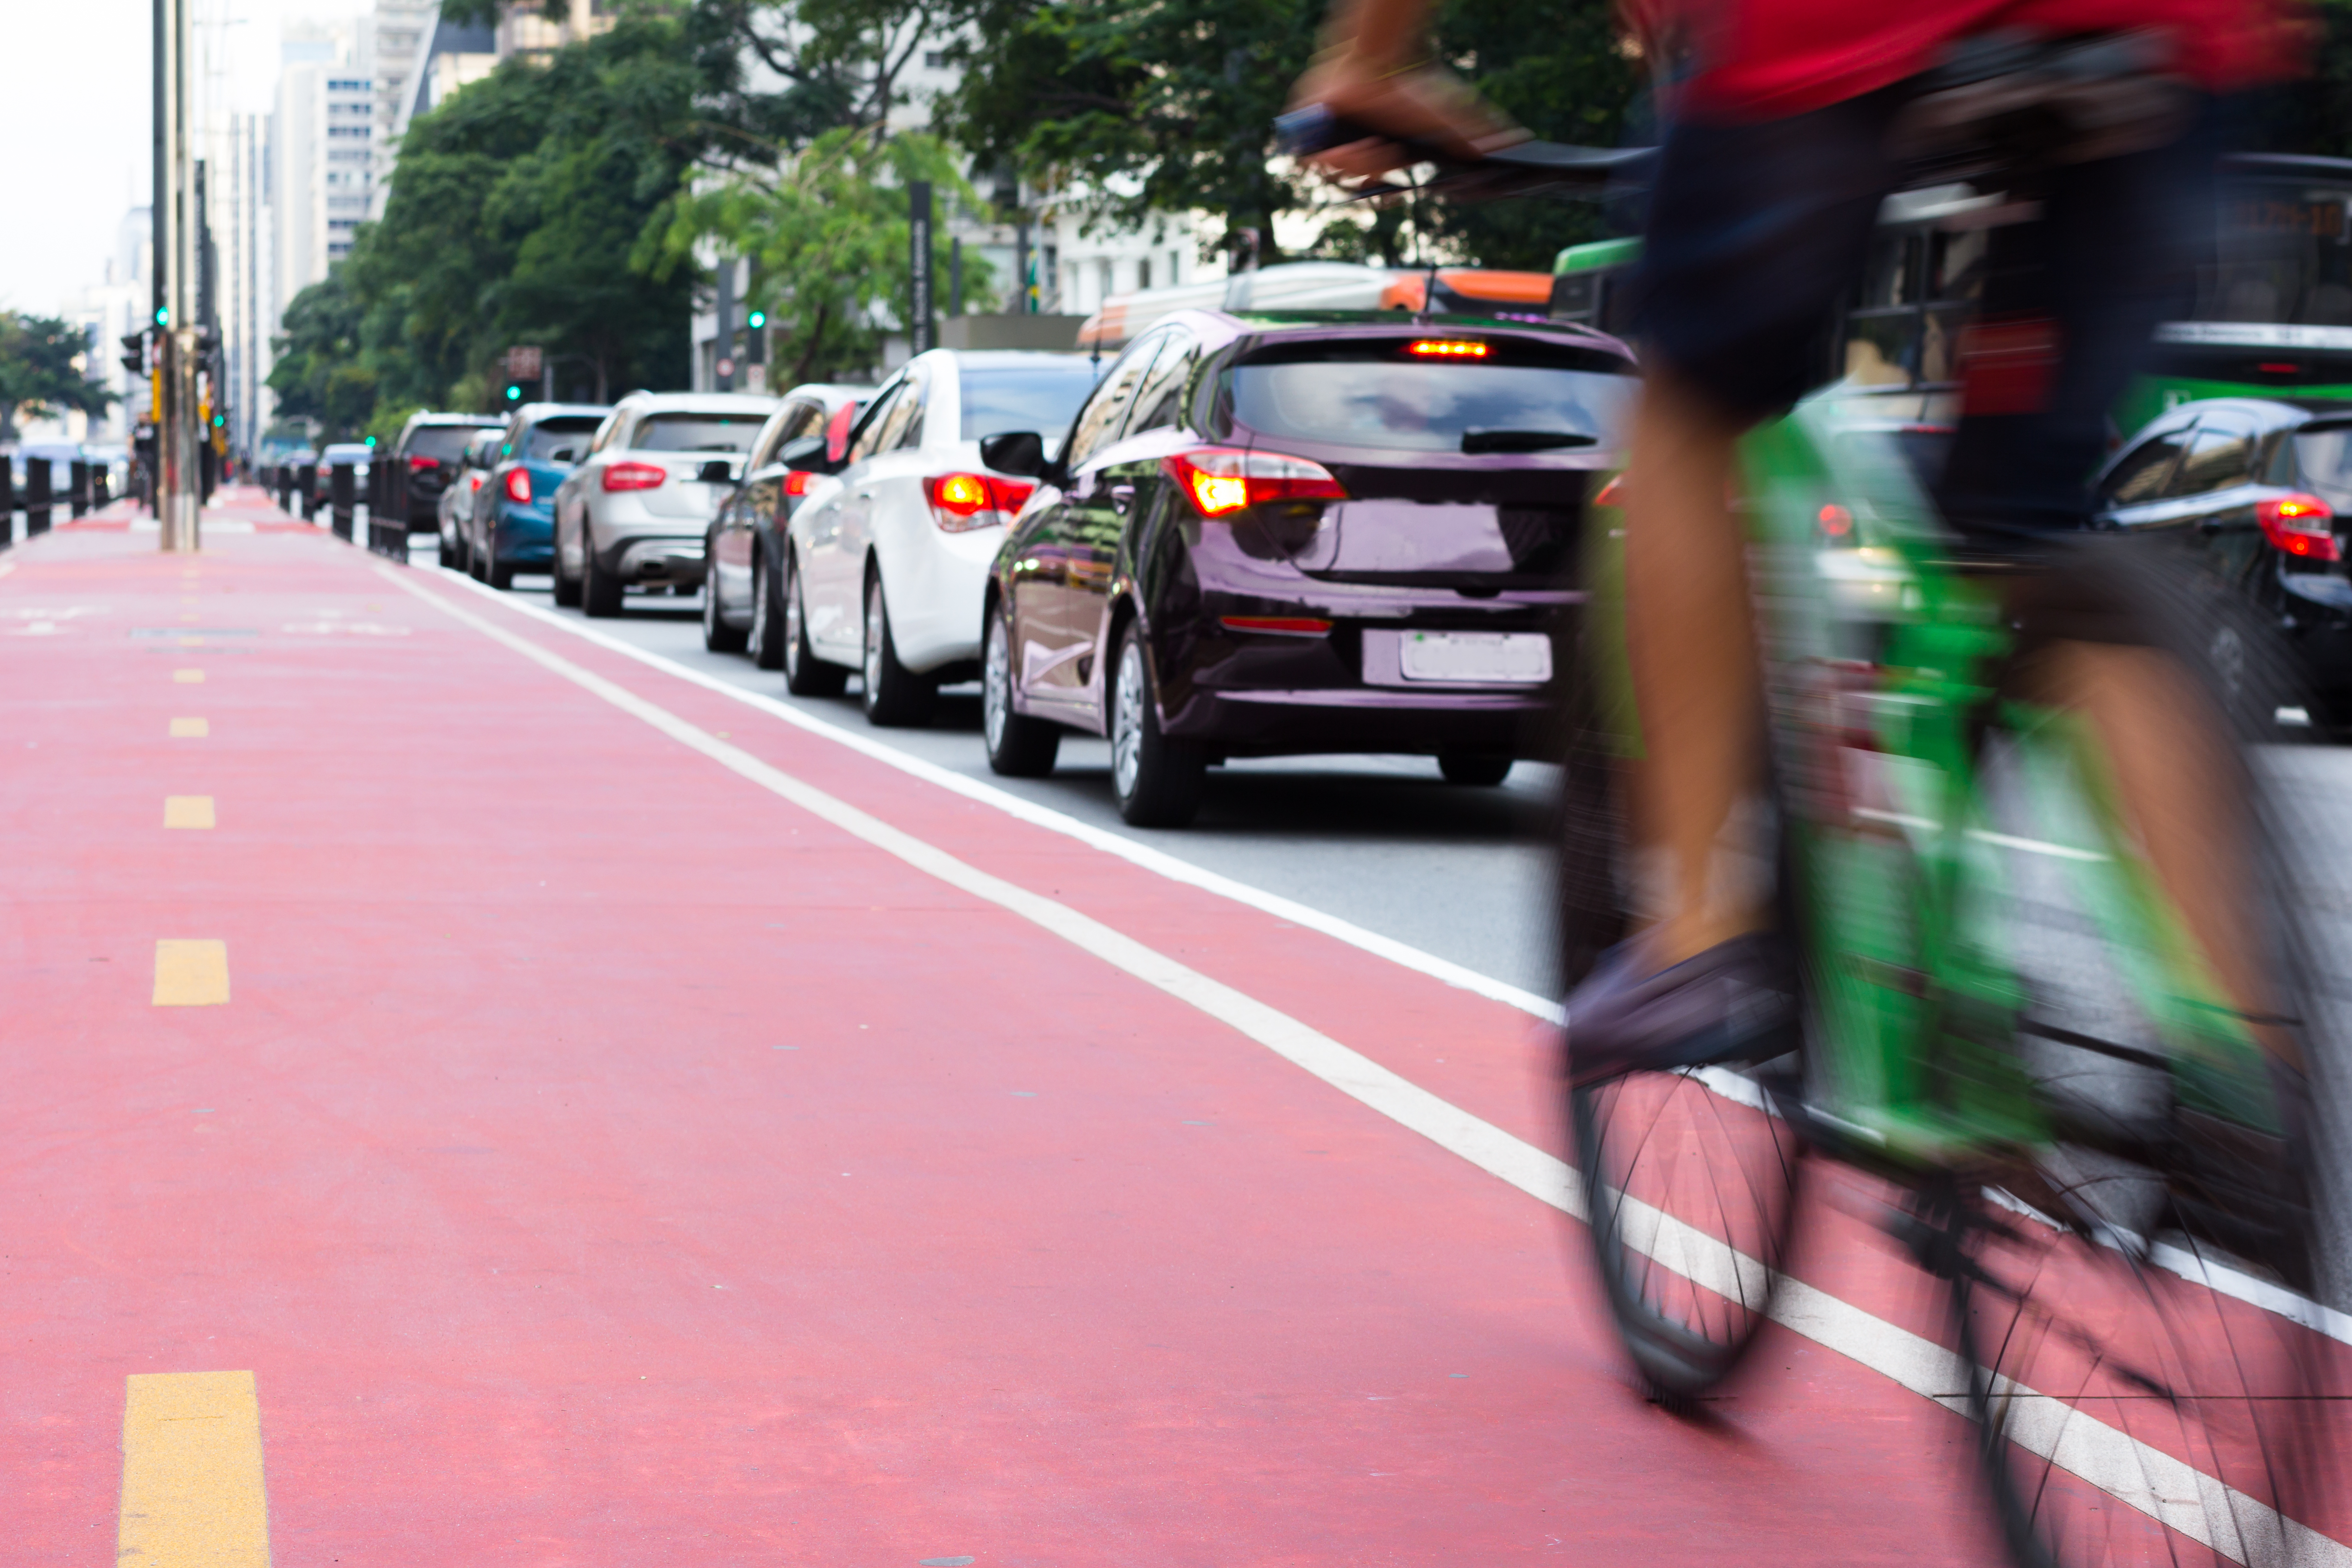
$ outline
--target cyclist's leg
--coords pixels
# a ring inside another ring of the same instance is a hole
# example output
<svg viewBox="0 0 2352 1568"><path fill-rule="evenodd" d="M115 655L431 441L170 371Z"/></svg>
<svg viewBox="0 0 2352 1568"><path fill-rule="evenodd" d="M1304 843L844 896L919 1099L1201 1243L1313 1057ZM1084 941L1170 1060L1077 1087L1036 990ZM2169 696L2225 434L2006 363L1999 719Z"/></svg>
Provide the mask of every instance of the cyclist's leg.
<svg viewBox="0 0 2352 1568"><path fill-rule="evenodd" d="M2002 328L1998 377L1970 373L1961 428L1938 496L1948 517L1973 534L2080 529L2089 519L2084 480L2105 450L2108 411L2138 369L2157 323L2173 311L2195 258L2193 238L2212 222L2211 150L2201 131L2169 147L2065 170L2053 185L2044 223L1995 245L1985 316ZM2252 945L2242 777L2227 723L2195 675L2131 626L2106 626L2070 637L2062 609L2034 670L2044 696L2082 711L2095 735L2149 866L2233 1005L2256 1017L2270 1013L2267 982ZM2294 1047L2283 1030L2256 1028L2267 1046L2291 1061ZM2043 343L2039 364L2021 346Z"/></svg>
<svg viewBox="0 0 2352 1568"><path fill-rule="evenodd" d="M1838 297L1859 269L1879 205L1893 177L1882 147L1897 96L1881 93L1781 121L1728 126L1676 125L1666 142L1643 266L1640 330L1649 376L1634 425L1625 503L1626 637L1643 746L1637 832L1664 863L1656 922L1642 940L1651 970L1685 960L1748 930L1759 919L1720 876L1717 846L1733 809L1757 778L1759 692L1742 529L1727 505L1738 436L1824 378L1825 330Z"/></svg>

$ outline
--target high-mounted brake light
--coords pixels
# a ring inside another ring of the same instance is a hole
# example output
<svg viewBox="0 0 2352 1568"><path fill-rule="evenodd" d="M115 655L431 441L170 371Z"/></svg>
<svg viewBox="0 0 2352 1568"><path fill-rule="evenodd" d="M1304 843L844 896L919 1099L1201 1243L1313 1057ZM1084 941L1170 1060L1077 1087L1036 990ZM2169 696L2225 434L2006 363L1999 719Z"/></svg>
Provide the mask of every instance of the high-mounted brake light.
<svg viewBox="0 0 2352 1568"><path fill-rule="evenodd" d="M436 468L440 466L438 458L421 455L411 455L407 459L410 471L415 472L430 468Z"/></svg>
<svg viewBox="0 0 2352 1568"><path fill-rule="evenodd" d="M1852 533L1853 523L1853 515L1847 508L1835 503L1828 503L1820 508L1817 521L1822 534L1833 539L1843 539Z"/></svg>
<svg viewBox="0 0 2352 1568"><path fill-rule="evenodd" d="M2290 556L2315 562L2337 562L2343 558L2334 531L2334 514L2326 501L2308 493L2295 493L2258 502L2255 510L2263 531L2271 543Z"/></svg>
<svg viewBox="0 0 2352 1568"><path fill-rule="evenodd" d="M610 464L602 470L601 487L607 492L656 489L667 481L667 470L656 465L629 461Z"/></svg>
<svg viewBox="0 0 2352 1568"><path fill-rule="evenodd" d="M1416 357L1482 360L1490 356L1492 350L1489 343L1477 340L1423 339L1412 341L1407 348L1408 353Z"/></svg>
<svg viewBox="0 0 2352 1568"><path fill-rule="evenodd" d="M927 478L923 487L937 525L945 531L967 531L1001 524L1018 512L1036 486L1030 481L968 472L958 472Z"/></svg>
<svg viewBox="0 0 2352 1568"><path fill-rule="evenodd" d="M526 505L531 504L532 495L530 480L528 471L519 468L509 470L505 478L504 486L508 498L518 504Z"/></svg>
<svg viewBox="0 0 2352 1568"><path fill-rule="evenodd" d="M1346 490L1328 469L1309 460L1282 455L1229 448L1202 448L1178 453L1163 459L1163 465L1195 508L1203 517L1217 517L1271 501L1345 500Z"/></svg>
<svg viewBox="0 0 2352 1568"><path fill-rule="evenodd" d="M788 470L783 480L783 493L790 496L805 496L817 475L812 470Z"/></svg>

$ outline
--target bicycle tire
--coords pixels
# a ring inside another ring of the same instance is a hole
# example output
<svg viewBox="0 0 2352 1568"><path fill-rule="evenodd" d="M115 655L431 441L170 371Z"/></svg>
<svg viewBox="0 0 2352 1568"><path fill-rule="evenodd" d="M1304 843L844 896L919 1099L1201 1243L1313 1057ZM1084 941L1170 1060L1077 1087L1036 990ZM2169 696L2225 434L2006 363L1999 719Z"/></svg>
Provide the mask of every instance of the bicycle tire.
<svg viewBox="0 0 2352 1568"><path fill-rule="evenodd" d="M2317 944L2290 847L2301 842L2294 807L2250 764L2242 773L2253 923L2274 985L2274 1004L2311 1076L2272 1073L2279 1136L2224 1125L2184 1103L2176 1070L2122 1063L2088 1044L2101 1036L2048 1023L2097 1007L2098 977L2074 959L2077 995L2056 995L2047 973L2035 973L2023 1054L2051 1108L2055 1140L1947 1194L1939 1246L1984 1477L2009 1554L2022 1568L2104 1568L2241 1563L2259 1568L2311 1561L2302 1528L2336 1490L2322 1341L2297 1315L2322 1246L2313 1186L2329 1137L2310 1086L2335 1073L2334 1021L2316 986ZM2241 601L2158 552L2088 551L2156 647L2189 676L2242 761L2290 693L2282 651ZM2248 660L2222 679L2201 661L2218 626L2233 628Z"/></svg>
<svg viewBox="0 0 2352 1568"><path fill-rule="evenodd" d="M1632 1074L1567 1090L1566 1110L1584 1212L1581 1236L1623 1348L1648 1398L1684 1410L1721 1384L1741 1363L1767 1322L1798 1212L1801 1148L1792 1125L1774 1103L1800 1074L1785 1052L1772 1061L1725 1062L1693 1071ZM1559 917L1563 973L1571 987L1633 926L1634 902L1622 794L1624 764L1596 683L1604 665L1589 647L1570 662L1559 828Z"/></svg>

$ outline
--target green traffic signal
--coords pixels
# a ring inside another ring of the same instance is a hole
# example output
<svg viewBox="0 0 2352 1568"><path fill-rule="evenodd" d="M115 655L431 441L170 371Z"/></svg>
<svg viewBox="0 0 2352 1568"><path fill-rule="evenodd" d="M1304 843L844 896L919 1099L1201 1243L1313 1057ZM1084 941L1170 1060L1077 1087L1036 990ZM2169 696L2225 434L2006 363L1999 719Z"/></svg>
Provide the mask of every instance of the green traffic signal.
<svg viewBox="0 0 2352 1568"><path fill-rule="evenodd" d="M506 399L511 402L520 400L522 395L522 388L518 384L509 384L505 390Z"/></svg>
<svg viewBox="0 0 2352 1568"><path fill-rule="evenodd" d="M749 326L755 330L762 328L767 324L767 317L763 310L755 310L749 313L748 321Z"/></svg>
<svg viewBox="0 0 2352 1568"><path fill-rule="evenodd" d="M168 326L170 313L168 308L159 307L154 313L155 321L160 326Z"/></svg>

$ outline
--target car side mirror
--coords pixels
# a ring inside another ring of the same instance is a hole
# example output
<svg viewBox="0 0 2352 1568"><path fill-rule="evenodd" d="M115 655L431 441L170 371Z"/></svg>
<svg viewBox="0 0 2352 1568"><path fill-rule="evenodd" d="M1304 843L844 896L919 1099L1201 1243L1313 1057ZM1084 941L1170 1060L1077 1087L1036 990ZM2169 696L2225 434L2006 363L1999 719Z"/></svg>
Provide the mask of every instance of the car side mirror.
<svg viewBox="0 0 2352 1568"><path fill-rule="evenodd" d="M732 474L730 463L725 459L712 459L702 462L698 470L698 479L700 482L714 483L727 483L731 481Z"/></svg>
<svg viewBox="0 0 2352 1568"><path fill-rule="evenodd" d="M1000 472L1023 477L1044 479L1049 468L1040 434L1033 431L1003 432L985 437L980 443L980 456L984 465Z"/></svg>
<svg viewBox="0 0 2352 1568"><path fill-rule="evenodd" d="M549 460L554 462L572 463L577 460L575 447L569 446L557 448L549 455Z"/></svg>

